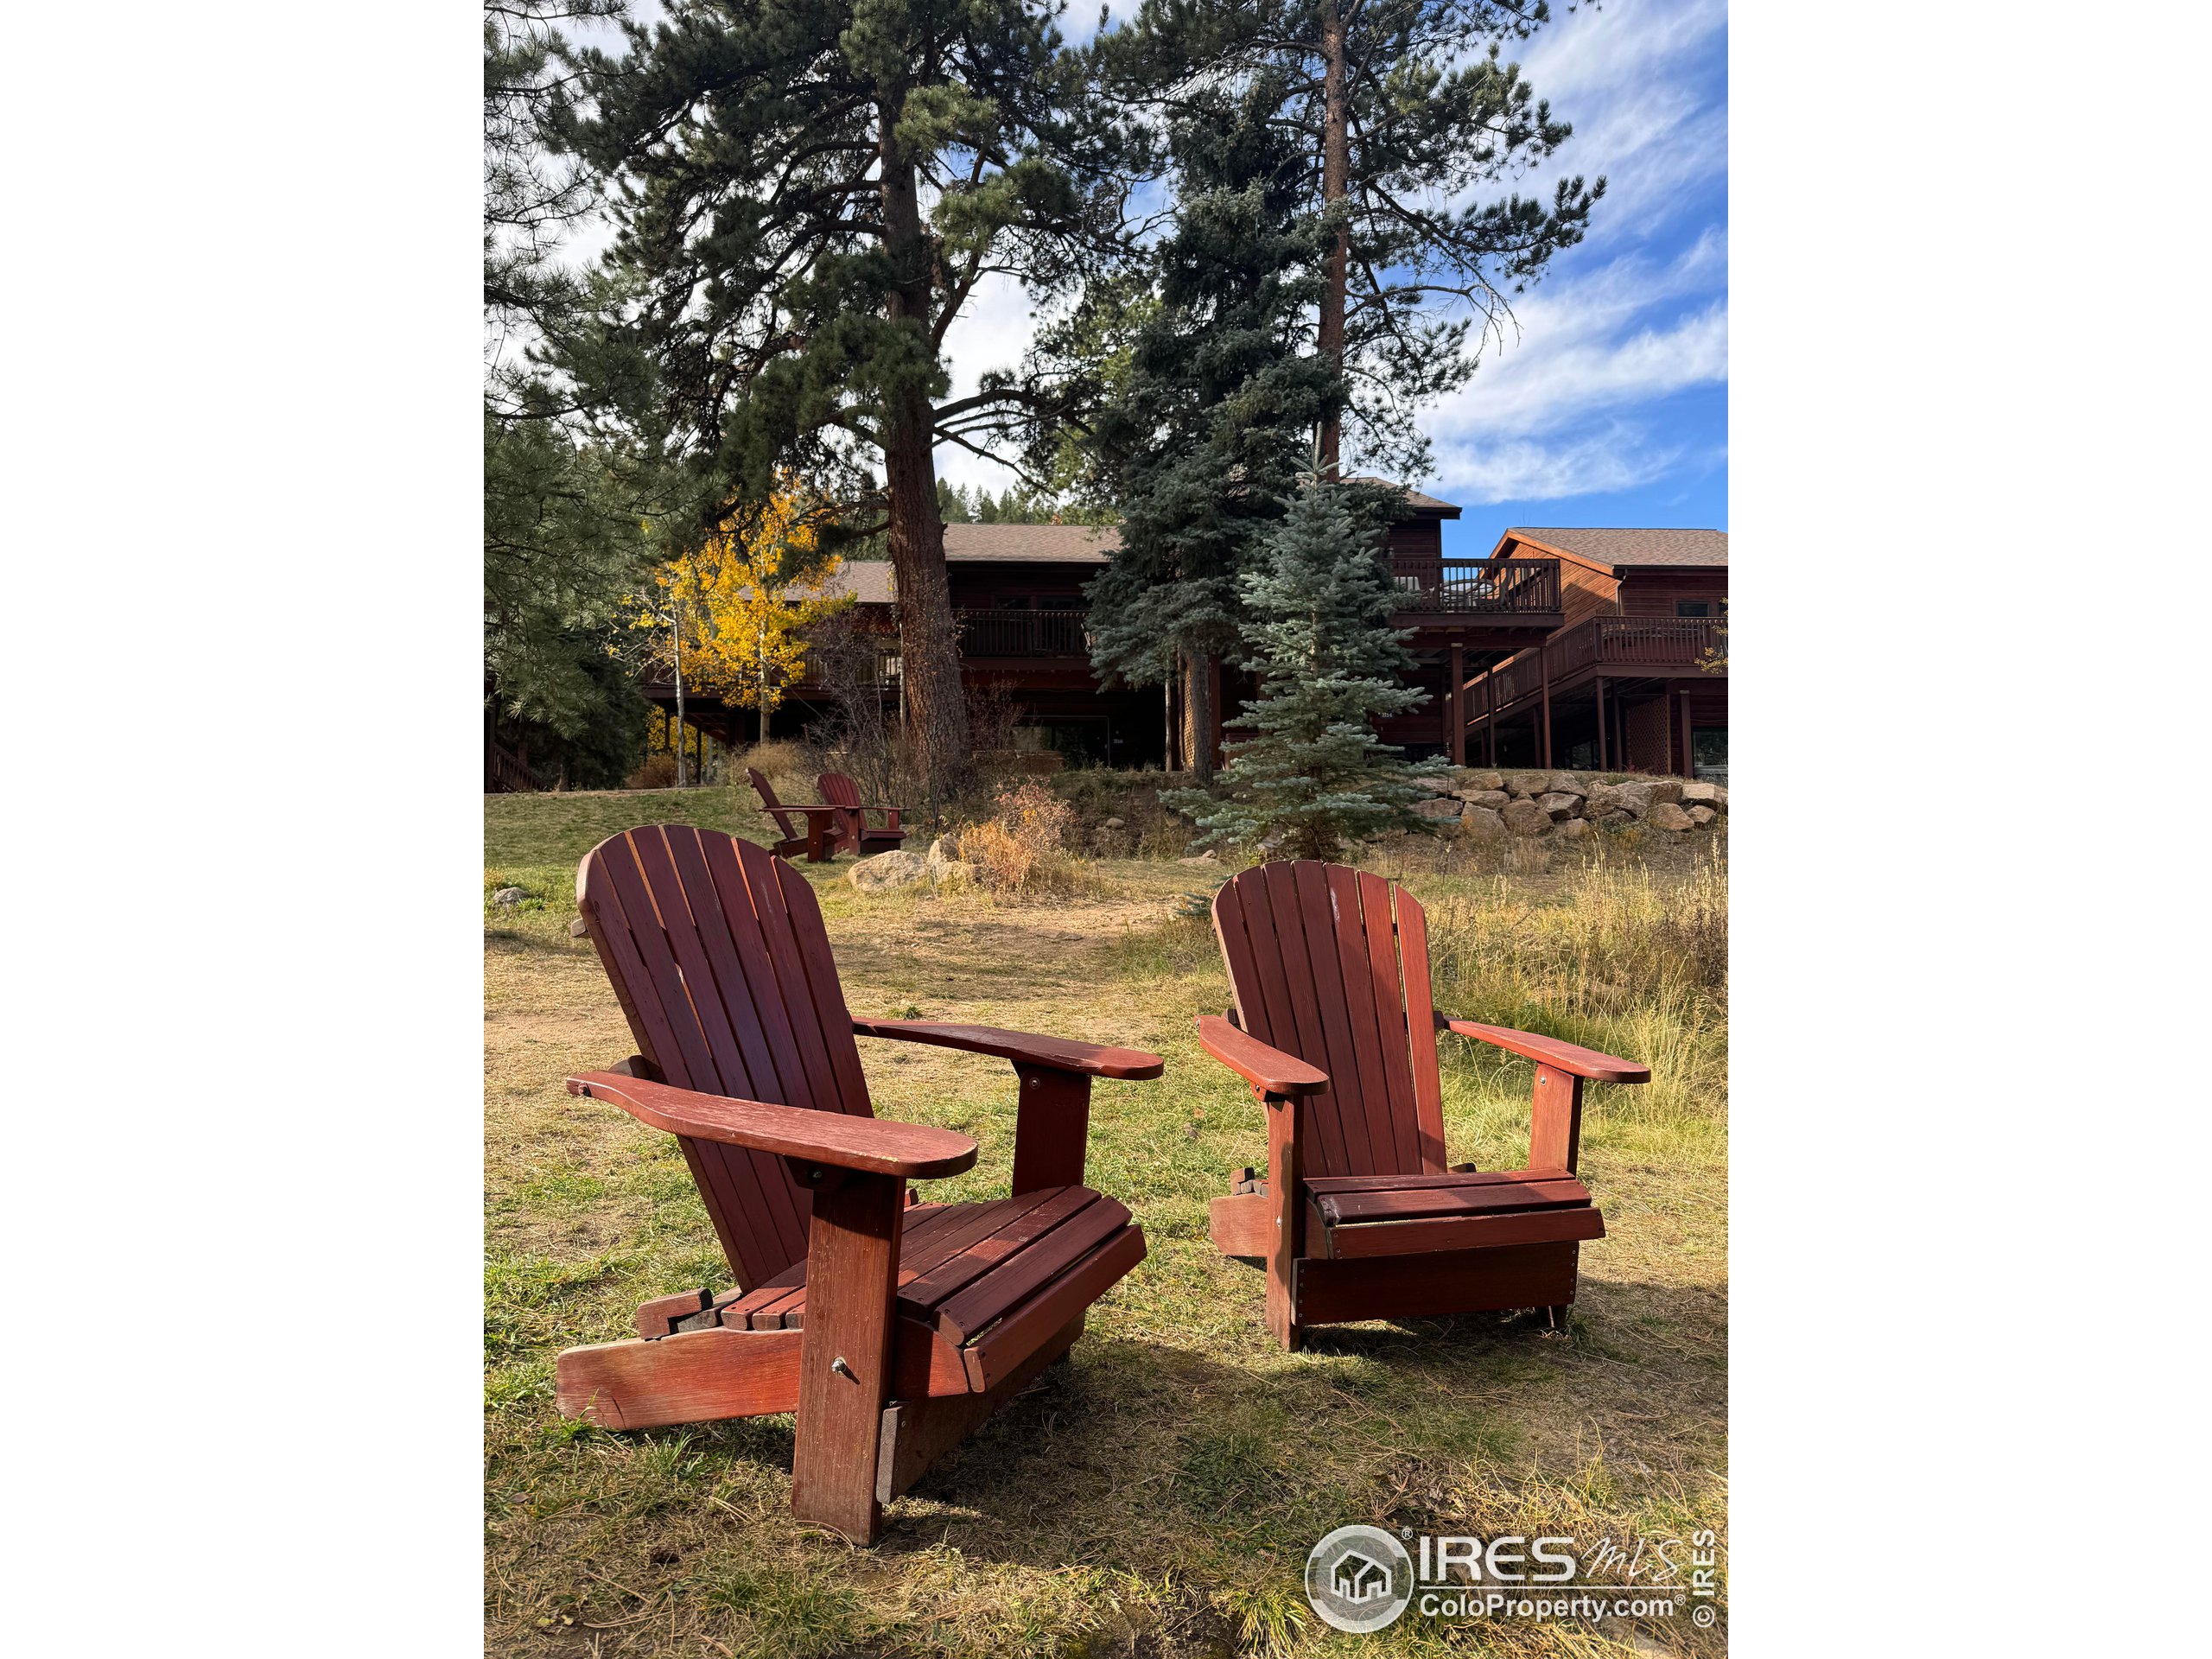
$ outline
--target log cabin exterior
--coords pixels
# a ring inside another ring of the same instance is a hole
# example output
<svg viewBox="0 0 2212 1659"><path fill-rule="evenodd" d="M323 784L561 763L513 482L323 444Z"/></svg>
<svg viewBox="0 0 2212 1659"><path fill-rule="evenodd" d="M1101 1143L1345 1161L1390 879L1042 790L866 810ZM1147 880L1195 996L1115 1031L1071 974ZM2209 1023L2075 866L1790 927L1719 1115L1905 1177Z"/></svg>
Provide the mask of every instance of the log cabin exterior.
<svg viewBox="0 0 2212 1659"><path fill-rule="evenodd" d="M1640 771L1726 781L1727 773L1727 536L1713 529L1513 528L1503 534L1491 557L1505 563L1546 557L1559 563L1562 622L1541 643L1476 674L1466 685L1469 758L1484 764Z"/></svg>
<svg viewBox="0 0 2212 1659"><path fill-rule="evenodd" d="M1409 680L1431 694L1426 704L1380 722L1380 735L1415 756L1446 755L1456 763L1542 763L1547 663L1563 682L1548 689L1554 763L1599 765L1569 758L1595 743L1583 730L1593 675L1570 667L1582 626L1605 618L1675 615L1675 604L1700 599L1716 617L1726 604L1725 537L1711 531L1509 531L1485 559L1446 558L1440 525L1461 513L1458 505L1409 490L1383 550L1403 602L1393 617L1416 662ZM963 679L971 696L998 701L1072 765L1168 766L1177 701L1159 687L1103 686L1089 657L1084 587L1104 568L1120 543L1115 529L1068 524L950 524L944 530L951 606L959 633ZM899 691L895 588L888 562L848 561L834 584L855 600L861 627L881 637L880 694L894 707ZM1611 718L1629 724L1607 748L1623 757L1661 754L1660 721L1673 719L1688 690L1669 690L1664 712L1654 711L1649 674L1630 683L1614 669ZM791 688L770 722L772 735L796 735L831 710L828 688L808 679ZM742 744L754 735L755 715L695 696L686 714L724 741ZM1236 739L1235 713L1257 690L1251 677L1230 670L1216 683L1214 748ZM1622 563L1541 538L1649 537L1653 564ZM1725 682L1673 661L1695 680L1695 731L1708 731L1716 684L1725 757ZM1674 539L1717 537L1719 560L1682 556ZM644 688L657 706L672 708L673 686L658 682ZM1611 766L1669 769L1661 762L1623 758ZM1662 629L1662 650L1681 644Z"/></svg>

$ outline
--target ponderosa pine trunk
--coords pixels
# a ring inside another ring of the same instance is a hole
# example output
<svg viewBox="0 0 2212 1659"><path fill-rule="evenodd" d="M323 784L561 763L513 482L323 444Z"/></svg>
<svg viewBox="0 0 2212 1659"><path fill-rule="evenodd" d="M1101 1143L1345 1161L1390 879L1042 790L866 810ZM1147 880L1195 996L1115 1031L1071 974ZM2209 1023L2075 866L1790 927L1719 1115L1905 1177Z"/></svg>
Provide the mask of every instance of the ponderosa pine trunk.
<svg viewBox="0 0 2212 1659"><path fill-rule="evenodd" d="M1211 784L1216 771L1211 731L1213 711L1211 658L1198 653L1185 653L1180 658L1185 683L1182 703L1184 749L1190 760L1190 769L1200 785Z"/></svg>
<svg viewBox="0 0 2212 1659"><path fill-rule="evenodd" d="M1340 379L1344 371L1349 264L1349 225L1344 207L1349 193L1349 125L1346 81L1346 32L1338 0L1324 0L1320 22L1324 64L1324 107L1322 190L1325 212L1334 211L1338 221L1325 270L1325 284L1319 307L1318 341L1319 354ZM1317 437L1320 462L1327 482L1338 480L1343 413L1340 402L1333 397L1323 416Z"/></svg>
<svg viewBox="0 0 2212 1659"><path fill-rule="evenodd" d="M889 397L881 437L888 505L888 542L897 591L904 707L908 736L920 747L931 813L964 789L972 768L934 471L932 412L924 388L911 384ZM893 273L886 313L894 323L906 321L926 340L930 324L930 257L921 224L914 166L894 137L895 102L887 100L880 116L881 188L887 249Z"/></svg>

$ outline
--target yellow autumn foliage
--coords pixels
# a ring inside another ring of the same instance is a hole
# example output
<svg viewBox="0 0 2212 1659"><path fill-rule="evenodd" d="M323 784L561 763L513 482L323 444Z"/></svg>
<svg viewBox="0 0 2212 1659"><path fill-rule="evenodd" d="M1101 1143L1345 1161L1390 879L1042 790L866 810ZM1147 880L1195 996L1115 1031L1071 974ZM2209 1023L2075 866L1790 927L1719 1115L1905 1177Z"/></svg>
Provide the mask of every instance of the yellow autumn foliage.
<svg viewBox="0 0 2212 1659"><path fill-rule="evenodd" d="M854 601L830 590L842 562L834 556L795 577L790 572L810 566L817 542L817 529L795 492L779 493L743 531L724 531L655 573L656 592L640 600L632 626L652 632L650 658L671 671L679 666L685 690L735 706L773 711L788 687L804 678L807 627Z"/></svg>

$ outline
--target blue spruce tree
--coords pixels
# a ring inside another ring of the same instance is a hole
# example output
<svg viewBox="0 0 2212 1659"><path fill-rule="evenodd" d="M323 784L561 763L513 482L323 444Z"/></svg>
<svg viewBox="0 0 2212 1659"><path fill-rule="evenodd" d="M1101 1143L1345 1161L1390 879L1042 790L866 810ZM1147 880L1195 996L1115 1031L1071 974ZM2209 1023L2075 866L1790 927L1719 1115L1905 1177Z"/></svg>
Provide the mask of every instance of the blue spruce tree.
<svg viewBox="0 0 2212 1659"><path fill-rule="evenodd" d="M1261 675L1261 694L1244 711L1257 735L1230 747L1217 794L1193 789L1163 795L1165 804L1196 819L1201 845L1227 842L1288 858L1334 859L1348 842L1395 830L1433 830L1412 808L1429 794L1420 780L1446 770L1443 761L1409 764L1398 748L1381 742L1371 722L1420 705L1428 694L1401 683L1413 660L1388 620L1396 601L1380 553L1381 531L1355 498L1362 493L1325 481L1316 466L1265 541L1261 563L1242 580L1248 657Z"/></svg>

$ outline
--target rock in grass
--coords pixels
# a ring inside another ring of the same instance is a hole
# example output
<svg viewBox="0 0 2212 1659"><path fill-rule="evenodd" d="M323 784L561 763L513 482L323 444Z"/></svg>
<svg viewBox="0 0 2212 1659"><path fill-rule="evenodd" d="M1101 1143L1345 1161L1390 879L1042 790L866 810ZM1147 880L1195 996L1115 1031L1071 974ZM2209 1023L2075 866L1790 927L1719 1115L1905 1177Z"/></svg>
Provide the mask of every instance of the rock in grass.
<svg viewBox="0 0 2212 1659"><path fill-rule="evenodd" d="M1587 821L1578 817L1569 817L1557 825L1557 832L1561 838L1570 840L1578 839L1592 833L1592 827Z"/></svg>
<svg viewBox="0 0 2212 1659"><path fill-rule="evenodd" d="M1477 791L1503 791L1504 783L1502 774L1493 770L1473 770L1461 772L1463 798L1469 798L1464 792L1470 790Z"/></svg>
<svg viewBox="0 0 2212 1659"><path fill-rule="evenodd" d="M1100 828L1104 830L1119 830L1124 827L1124 822L1120 817L1109 817L1101 823Z"/></svg>
<svg viewBox="0 0 2212 1659"><path fill-rule="evenodd" d="M1531 800L1516 800L1510 803L1499 814L1506 830L1512 836L1528 837L1540 835L1550 827L1551 818L1546 810Z"/></svg>
<svg viewBox="0 0 2212 1659"><path fill-rule="evenodd" d="M1176 861L1179 864L1189 867L1216 867L1219 861L1214 851L1209 850L1201 854L1179 858Z"/></svg>
<svg viewBox="0 0 2212 1659"><path fill-rule="evenodd" d="M1646 822L1657 829L1672 831L1687 830L1695 827L1695 823L1688 811L1674 802L1660 801L1654 804L1646 817Z"/></svg>
<svg viewBox="0 0 2212 1659"><path fill-rule="evenodd" d="M1459 798L1471 805L1489 809L1494 812L1503 808L1512 798L1502 789L1480 789L1463 788L1459 792Z"/></svg>
<svg viewBox="0 0 2212 1659"><path fill-rule="evenodd" d="M590 936L588 925L582 917L579 916L571 921L569 929L569 937L576 938L587 938Z"/></svg>
<svg viewBox="0 0 2212 1659"><path fill-rule="evenodd" d="M897 849L860 860L851 868L847 878L849 883L863 892L877 892L918 885L929 880L930 866L922 855Z"/></svg>
<svg viewBox="0 0 2212 1659"><path fill-rule="evenodd" d="M1649 787L1651 792L1650 798L1655 804L1673 804L1681 803L1684 798L1684 785L1680 780L1666 779L1654 781Z"/></svg>
<svg viewBox="0 0 2212 1659"><path fill-rule="evenodd" d="M493 902L498 906L508 907L518 906L529 897L525 889L511 886L496 890L492 896Z"/></svg>
<svg viewBox="0 0 2212 1659"><path fill-rule="evenodd" d="M1704 805L1716 809L1725 803L1725 791L1719 785L1708 782L1691 781L1681 785L1681 803L1686 806Z"/></svg>
<svg viewBox="0 0 2212 1659"><path fill-rule="evenodd" d="M1688 806L1685 810L1694 823L1701 826L1711 823L1718 817L1713 807L1700 804Z"/></svg>
<svg viewBox="0 0 2212 1659"><path fill-rule="evenodd" d="M1536 804L1554 821L1573 817L1582 798L1580 794L1563 791L1553 791L1537 798Z"/></svg>
<svg viewBox="0 0 2212 1659"><path fill-rule="evenodd" d="M1414 816L1424 819L1446 820L1457 818L1461 815L1462 803L1453 797L1446 795L1431 797L1414 803L1409 810Z"/></svg>

